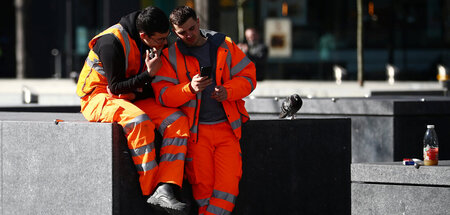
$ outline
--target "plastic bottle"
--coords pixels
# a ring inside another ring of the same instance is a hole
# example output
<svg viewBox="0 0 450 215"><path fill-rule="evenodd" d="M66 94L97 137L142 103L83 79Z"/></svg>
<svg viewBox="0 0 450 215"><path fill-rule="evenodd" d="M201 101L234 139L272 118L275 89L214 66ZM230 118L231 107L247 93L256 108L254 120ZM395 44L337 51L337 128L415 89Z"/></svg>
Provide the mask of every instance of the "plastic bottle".
<svg viewBox="0 0 450 215"><path fill-rule="evenodd" d="M434 125L427 125L427 129L424 136L423 143L423 150L424 164L425 166L438 165L438 155L439 151L438 138L434 128Z"/></svg>

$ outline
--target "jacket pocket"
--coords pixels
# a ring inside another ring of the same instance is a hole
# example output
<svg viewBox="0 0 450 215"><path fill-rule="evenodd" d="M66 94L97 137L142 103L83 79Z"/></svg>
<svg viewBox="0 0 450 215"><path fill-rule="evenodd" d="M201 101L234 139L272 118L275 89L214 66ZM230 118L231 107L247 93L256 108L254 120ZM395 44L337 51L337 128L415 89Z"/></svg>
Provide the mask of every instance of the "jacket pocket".
<svg viewBox="0 0 450 215"><path fill-rule="evenodd" d="M250 118L249 119L249 115L245 107L245 101L241 99L240 99L236 101L237 109L239 113L241 116L241 117L243 123L247 122Z"/></svg>

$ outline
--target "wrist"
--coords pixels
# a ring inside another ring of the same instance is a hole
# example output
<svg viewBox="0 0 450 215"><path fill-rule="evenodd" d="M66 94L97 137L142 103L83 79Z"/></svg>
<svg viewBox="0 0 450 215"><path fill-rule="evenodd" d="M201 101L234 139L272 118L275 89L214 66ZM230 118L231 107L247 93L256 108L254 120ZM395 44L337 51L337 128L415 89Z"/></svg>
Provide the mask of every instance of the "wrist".
<svg viewBox="0 0 450 215"><path fill-rule="evenodd" d="M148 68L147 67L147 72L152 79L154 76L151 72L152 71Z"/></svg>
<svg viewBox="0 0 450 215"><path fill-rule="evenodd" d="M197 91L193 88L191 83L189 83L189 90L192 92L190 93L197 94Z"/></svg>

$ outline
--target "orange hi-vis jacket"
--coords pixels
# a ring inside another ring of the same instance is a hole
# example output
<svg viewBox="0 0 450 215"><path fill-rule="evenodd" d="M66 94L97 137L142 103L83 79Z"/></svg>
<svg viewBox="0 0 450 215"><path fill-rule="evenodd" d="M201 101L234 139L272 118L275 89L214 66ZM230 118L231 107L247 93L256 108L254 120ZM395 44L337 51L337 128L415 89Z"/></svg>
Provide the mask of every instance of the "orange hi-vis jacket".
<svg viewBox="0 0 450 215"><path fill-rule="evenodd" d="M249 116L245 108L243 98L249 95L256 88L256 72L254 63L243 53L231 39L220 33L210 31L206 32L202 30L202 34L206 36L211 43L211 46L215 48L217 54L212 59L213 69L216 73L216 77L215 81L218 86L222 85L227 90L227 99L222 104L229 122L237 138L241 139L241 125L249 120ZM169 47L163 50L163 65L156 75L152 83L155 94L156 100L163 105L169 107L180 107L189 119L191 136L190 141L197 142L199 112L201 100L201 92L196 94L191 91L189 86L193 76L200 73L200 68L199 63L195 57L188 54L186 46L179 40Z"/></svg>
<svg viewBox="0 0 450 215"><path fill-rule="evenodd" d="M102 36L106 34L113 34L122 44L123 50L124 48L125 58L126 78L136 75L139 73L141 58L140 51L135 42L126 31L121 24L116 24L107 29L94 37L89 43L89 47L91 50L89 53L84 66L80 74L77 86L77 96L83 97L91 93L95 90L100 90L107 93L106 89L108 82L105 72L103 71L103 67L96 53L92 49L98 39Z"/></svg>

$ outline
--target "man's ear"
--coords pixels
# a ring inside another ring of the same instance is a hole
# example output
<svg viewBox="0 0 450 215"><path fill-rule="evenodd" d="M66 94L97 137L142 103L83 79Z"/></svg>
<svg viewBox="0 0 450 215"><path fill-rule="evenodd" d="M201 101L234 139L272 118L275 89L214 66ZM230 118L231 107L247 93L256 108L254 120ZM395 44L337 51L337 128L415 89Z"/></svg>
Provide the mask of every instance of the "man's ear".
<svg viewBox="0 0 450 215"><path fill-rule="evenodd" d="M143 32L139 32L139 35L142 40L146 39L145 38L145 35L147 35Z"/></svg>

